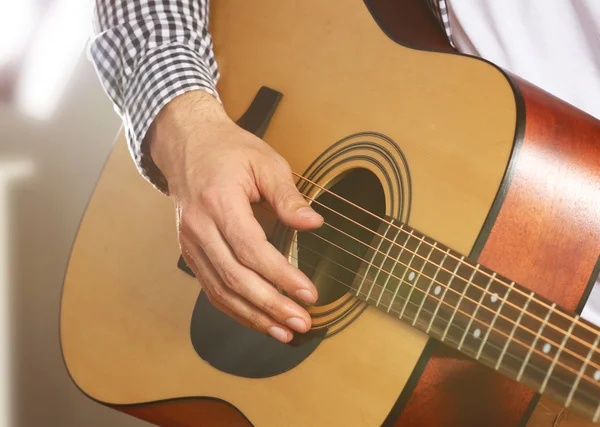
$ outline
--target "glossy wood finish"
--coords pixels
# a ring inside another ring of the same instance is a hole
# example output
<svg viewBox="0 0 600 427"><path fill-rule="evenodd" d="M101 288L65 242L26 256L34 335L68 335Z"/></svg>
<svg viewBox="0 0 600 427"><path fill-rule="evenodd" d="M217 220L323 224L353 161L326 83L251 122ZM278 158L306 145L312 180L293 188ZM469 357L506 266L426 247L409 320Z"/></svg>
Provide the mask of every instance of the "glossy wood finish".
<svg viewBox="0 0 600 427"><path fill-rule="evenodd" d="M525 281L538 284L539 293L558 302L566 308L581 311L587 296L585 292L595 266L600 255L600 159L600 121L519 78L515 77L525 100L527 115L525 139L511 188L507 195L503 209L483 254L502 269L515 268L515 276ZM568 411L558 410L551 411L553 404L543 397L538 410L534 411L529 426L543 427L549 412L563 413L557 425L568 427L595 425ZM529 251L517 248L524 238L535 243ZM510 265L507 259L497 255L506 250L513 253L514 264Z"/></svg>
<svg viewBox="0 0 600 427"><path fill-rule="evenodd" d="M527 116L524 141L517 154L514 173L503 204L480 258L481 263L513 279L570 310L578 308L600 254L600 124L597 120L522 80L516 79L523 94ZM535 393L439 345L423 374L420 382L396 425L417 426L448 426L481 425L517 426ZM545 402L534 413L529 426L551 426L562 408L551 402ZM576 415L561 419L560 425L594 425ZM505 399L510 393L515 399Z"/></svg>

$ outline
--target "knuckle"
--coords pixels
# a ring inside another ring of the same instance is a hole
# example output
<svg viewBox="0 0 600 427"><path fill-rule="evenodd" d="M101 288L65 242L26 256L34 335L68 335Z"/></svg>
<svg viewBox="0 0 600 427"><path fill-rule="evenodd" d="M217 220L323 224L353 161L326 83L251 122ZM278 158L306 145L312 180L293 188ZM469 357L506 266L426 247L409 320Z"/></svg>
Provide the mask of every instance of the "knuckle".
<svg viewBox="0 0 600 427"><path fill-rule="evenodd" d="M265 312L270 314L273 315L278 311L277 308L279 307L275 299L273 298L267 298L262 304L261 309Z"/></svg>
<svg viewBox="0 0 600 427"><path fill-rule="evenodd" d="M270 262L270 280L275 284L279 286L283 285L286 275L284 271L285 269L281 267L278 263L274 262Z"/></svg>
<svg viewBox="0 0 600 427"><path fill-rule="evenodd" d="M210 209L213 209L219 206L221 198L221 191L218 186L213 185L209 185L202 191L201 191L199 195L200 203L204 206Z"/></svg>
<svg viewBox="0 0 600 427"><path fill-rule="evenodd" d="M263 329L262 315L259 313L253 312L248 315L247 320L254 329L259 330L263 330L264 328Z"/></svg>
<svg viewBox="0 0 600 427"><path fill-rule="evenodd" d="M198 242L200 249L206 253L211 252L211 248L215 246L218 242L216 240L212 240L208 239L203 236L198 236Z"/></svg>
<svg viewBox="0 0 600 427"><path fill-rule="evenodd" d="M179 222L178 232L178 236L180 241L186 237L188 241L194 237L198 237L202 229L201 224L203 217L199 211L194 209L189 209L181 215Z"/></svg>
<svg viewBox="0 0 600 427"><path fill-rule="evenodd" d="M292 171L291 167L287 161L286 162L285 158L278 154L277 153L274 160L276 167L277 167L283 172L284 172L291 175Z"/></svg>
<svg viewBox="0 0 600 427"><path fill-rule="evenodd" d="M298 193L296 188L292 186L286 186L279 194L277 201L278 205L284 208L288 208L292 206L298 197Z"/></svg>
<svg viewBox="0 0 600 427"><path fill-rule="evenodd" d="M220 286L212 286L209 292L207 292L208 296L212 303L217 302L218 305L220 305L225 301L226 293L224 288Z"/></svg>
<svg viewBox="0 0 600 427"><path fill-rule="evenodd" d="M193 231L195 228L196 219L194 214L185 212L187 213L182 214L180 219L179 236L181 242L182 237L187 234Z"/></svg>
<svg viewBox="0 0 600 427"><path fill-rule="evenodd" d="M222 278L225 283L229 288L234 289L238 289L241 282L241 279L238 270L235 266L229 266L222 269Z"/></svg>
<svg viewBox="0 0 600 427"><path fill-rule="evenodd" d="M234 216L230 215L226 212L222 212L221 214L224 218L221 224L221 229L223 233L227 240L235 246L240 245L238 243L243 235L243 225L240 225L238 218Z"/></svg>
<svg viewBox="0 0 600 427"><path fill-rule="evenodd" d="M255 246L247 243L238 244L238 248L236 250L236 255L239 261L243 264L251 268L255 263L257 252Z"/></svg>
<svg viewBox="0 0 600 427"><path fill-rule="evenodd" d="M180 242L186 241L191 244L195 245L199 245L204 247L208 246L212 243L206 240L208 236L205 227L202 226L202 218L199 214L192 213L182 216L178 232L178 237Z"/></svg>

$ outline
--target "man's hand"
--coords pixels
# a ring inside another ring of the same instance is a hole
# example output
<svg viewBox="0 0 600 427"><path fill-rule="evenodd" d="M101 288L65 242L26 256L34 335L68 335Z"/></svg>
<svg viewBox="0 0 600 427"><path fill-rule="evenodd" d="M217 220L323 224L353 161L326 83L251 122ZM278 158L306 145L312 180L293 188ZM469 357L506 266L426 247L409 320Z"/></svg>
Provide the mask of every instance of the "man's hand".
<svg viewBox="0 0 600 427"><path fill-rule="evenodd" d="M262 140L240 128L229 118L217 100L206 92L192 91L175 98L158 115L148 136L151 156L167 180L170 194L176 205L179 240L183 257L198 279L212 304L244 325L268 334L282 342L291 341L294 331L305 332L310 329L311 321L307 312L297 303L279 293L270 282L306 303L314 303L317 298L317 290L308 278L269 243L263 230L255 218L250 206L263 198L271 205L280 220L286 225L299 230L313 229L322 226L323 218L310 207L294 185L290 168L287 162Z"/></svg>

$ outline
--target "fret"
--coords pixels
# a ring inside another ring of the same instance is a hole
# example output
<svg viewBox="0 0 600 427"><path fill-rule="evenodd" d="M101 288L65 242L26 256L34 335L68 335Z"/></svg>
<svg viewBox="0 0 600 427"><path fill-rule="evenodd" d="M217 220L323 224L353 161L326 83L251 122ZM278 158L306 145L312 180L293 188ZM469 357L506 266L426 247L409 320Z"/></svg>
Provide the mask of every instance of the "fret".
<svg viewBox="0 0 600 427"><path fill-rule="evenodd" d="M487 331L481 343L475 358L477 361L480 357L484 347L489 337L490 333L494 330L494 326L504 305L508 298L511 291L515 285L514 281L511 283L500 304L497 311L496 311ZM494 277L497 275L494 273Z"/></svg>
<svg viewBox="0 0 600 427"><path fill-rule="evenodd" d="M560 346L556 352L555 356L543 382L539 392L543 393L547 385L549 379L553 371L560 356L563 351L567 341L571 336L573 329L577 323L579 319L579 315L576 315L572 323L560 344Z"/></svg>
<svg viewBox="0 0 600 427"><path fill-rule="evenodd" d="M406 248L410 238L414 236L414 231L415 230L411 229L404 244L399 252L395 261L395 266L398 263L402 254ZM400 288L402 284L402 281L399 281L394 292L386 311L389 313L391 309L393 304L396 300L397 295ZM390 279L391 275L389 275L384 285L386 288L387 286L388 280Z"/></svg>
<svg viewBox="0 0 600 427"><path fill-rule="evenodd" d="M480 308L485 297L488 293L490 286L495 279L497 273L493 273L490 278L486 286L484 291L483 291L476 307L464 331L458 346L457 349L460 350L471 327L474 319L476 318L479 308ZM491 325L487 332L493 328Z"/></svg>
<svg viewBox="0 0 600 427"><path fill-rule="evenodd" d="M405 283L409 283L405 280L408 273L409 275L414 272L410 267L415 258L416 254L417 254L420 247L424 240L421 237L416 247L412 253L408 262L407 261L406 267L403 272L398 285L397 290ZM409 300L411 294L415 287L411 287L408 295L405 300L403 308L405 308ZM396 293L392 299L395 301ZM410 269L410 273L409 272Z"/></svg>
<svg viewBox="0 0 600 427"><path fill-rule="evenodd" d="M463 300L466 293L476 272L480 271L479 270L479 265L478 263L470 276L464 287L459 299L447 324L447 325L441 339L442 343L445 339L456 314L459 310L460 305Z"/></svg>
<svg viewBox="0 0 600 427"><path fill-rule="evenodd" d="M600 342L600 335L598 335L595 340L588 353L585 360L582 365L575 380L568 396L565 403L565 407L567 408L570 406L571 402L580 382L587 367L590 361Z"/></svg>
<svg viewBox="0 0 600 427"><path fill-rule="evenodd" d="M495 366L495 370L498 370L501 364L507 349L512 340L517 329L524 315L531 300L534 295L534 292L531 292L529 295L527 300L517 319L505 344L497 362Z"/></svg>
<svg viewBox="0 0 600 427"><path fill-rule="evenodd" d="M437 242L434 242L425 260L421 266L418 273L413 278L412 282L413 284L411 288L404 304L400 313L399 318L401 318L404 316L405 310L414 290L417 286L417 282L421 276L425 267L429 262L432 253L437 246ZM421 238L421 242L423 242L425 238ZM408 268L410 268L410 264L409 262ZM418 246L415 252L418 251ZM409 282L410 280L410 274L409 276Z"/></svg>
<svg viewBox="0 0 600 427"><path fill-rule="evenodd" d="M440 297L426 331L426 333L429 333L436 317L443 300L447 292L450 288L453 280L456 276L456 274L464 259L464 256L461 256L460 260L459 260L454 269L447 286ZM434 289L434 295L436 292Z"/></svg>
<svg viewBox="0 0 600 427"><path fill-rule="evenodd" d="M523 373L525 369L541 335L547 323L549 318L554 311L556 305L554 302L546 315L536 335L532 344L529 349L519 372L516 378L517 381L520 381Z"/></svg>
<svg viewBox="0 0 600 427"><path fill-rule="evenodd" d="M367 294L367 301L370 297L373 289L381 273L388 274L388 279L393 275L396 265L395 263L389 271L385 270L385 263L390 257L390 253L393 248L397 245L396 240L402 230L402 226L396 228L396 232L385 253L382 257L381 265L379 266L374 278L372 280L372 284ZM377 250L377 253L381 251L381 245L386 238L386 237L392 224L391 221L386 231L381 237L380 245ZM381 290L378 299L379 300L385 291L385 285Z"/></svg>
<svg viewBox="0 0 600 427"><path fill-rule="evenodd" d="M600 404L599 404L593 417L593 422L597 422L599 420L600 416Z"/></svg>
<svg viewBox="0 0 600 427"><path fill-rule="evenodd" d="M569 380L563 388L561 403L566 401L571 393L573 394L568 409L584 414L591 419L597 419L598 410L600 406L600 354L597 350L600 345L599 332L597 326L593 325L587 320L580 318L574 328L562 354L558 364L549 381L545 394L554 394L557 380ZM567 353L567 349L576 353L580 357L572 357ZM576 370L565 373L564 364ZM578 342L578 340L584 341L584 343ZM563 329L567 329L566 325Z"/></svg>
<svg viewBox="0 0 600 427"><path fill-rule="evenodd" d="M353 289L360 298L409 324L468 356L560 402L566 402L565 407L600 419L600 368L600 352L594 352L600 345L600 335L597 330L590 331L584 321L495 272L471 261L441 244L404 225L403 230L383 222L369 247L375 253L364 253L360 272L353 279Z"/></svg>
<svg viewBox="0 0 600 427"><path fill-rule="evenodd" d="M434 274L426 291L417 311L414 317L412 324L414 326L416 323L427 298L430 294L431 289L436 280L441 269L451 249L447 249L443 257Z"/></svg>
<svg viewBox="0 0 600 427"><path fill-rule="evenodd" d="M360 295L361 290L364 283L368 276L368 273L371 268L377 255L378 254L387 234L392 224L393 223L389 222L385 231L379 240L376 250L373 250L373 253L363 276L357 291L357 295ZM375 279L374 279L367 295L367 301L368 301L370 294L372 290L375 285ZM381 270L380 268L377 273L377 276Z"/></svg>

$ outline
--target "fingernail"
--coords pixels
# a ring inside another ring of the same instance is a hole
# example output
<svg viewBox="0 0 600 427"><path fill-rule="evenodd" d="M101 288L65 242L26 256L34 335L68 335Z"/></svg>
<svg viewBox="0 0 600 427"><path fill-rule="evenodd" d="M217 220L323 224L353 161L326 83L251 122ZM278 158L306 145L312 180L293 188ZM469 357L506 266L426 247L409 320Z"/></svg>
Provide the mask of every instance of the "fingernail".
<svg viewBox="0 0 600 427"><path fill-rule="evenodd" d="M287 332L283 329L277 326L272 326L268 328L268 333L274 338L282 342L287 342L288 340L288 336Z"/></svg>
<svg viewBox="0 0 600 427"><path fill-rule="evenodd" d="M311 208L309 207L303 207L299 209L298 209L296 213L299 218L319 218L317 219L323 218L318 213Z"/></svg>
<svg viewBox="0 0 600 427"><path fill-rule="evenodd" d="M296 296L303 301L310 304L312 304L317 301L316 300L315 296L310 292L307 290L302 289L297 291L296 292Z"/></svg>
<svg viewBox="0 0 600 427"><path fill-rule="evenodd" d="M306 324L305 321L300 318L296 317L293 317L286 320L286 324L291 328L299 332L304 332L308 329Z"/></svg>

